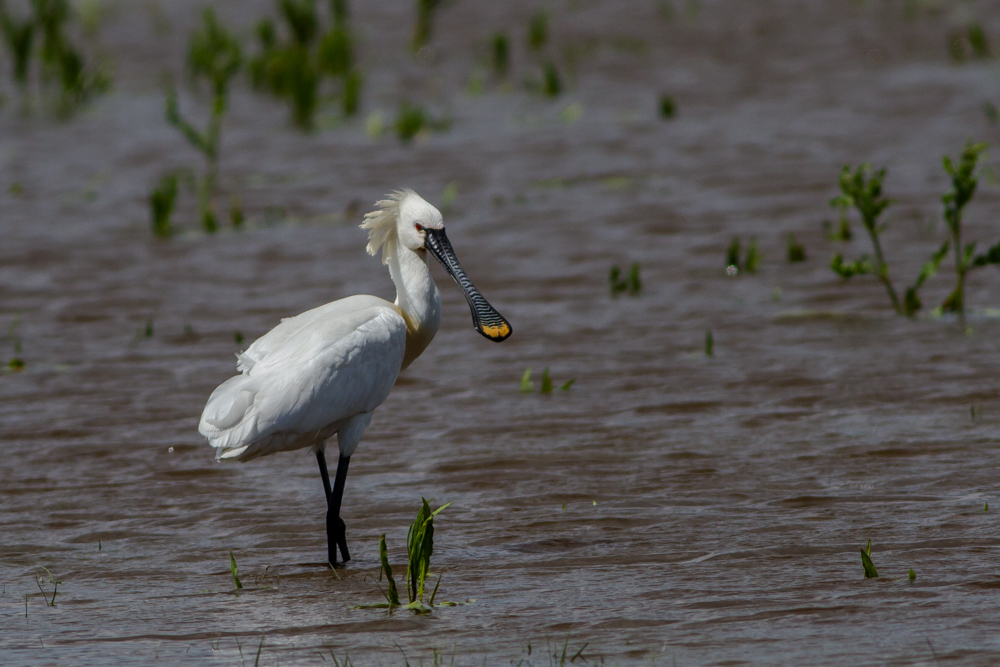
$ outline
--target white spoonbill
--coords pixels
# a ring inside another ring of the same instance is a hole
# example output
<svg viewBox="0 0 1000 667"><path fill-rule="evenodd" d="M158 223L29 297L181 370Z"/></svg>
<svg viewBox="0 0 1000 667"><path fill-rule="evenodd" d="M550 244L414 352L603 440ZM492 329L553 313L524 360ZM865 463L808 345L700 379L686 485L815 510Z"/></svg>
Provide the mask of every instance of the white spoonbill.
<svg viewBox="0 0 1000 667"><path fill-rule="evenodd" d="M344 562L350 560L340 509L349 462L375 410L388 396L400 371L410 365L430 343L440 324L442 299L428 268L427 252L439 261L464 292L471 309L475 330L496 343L511 336L511 325L486 300L466 276L445 233L441 212L408 188L377 202L378 209L367 214L361 227L368 230L367 252L374 256L380 249L397 291L395 304L370 295L349 296L286 319L236 357L239 374L223 383L211 394L200 420L199 430L216 450L217 459L245 461L273 453L311 447L316 453L327 500L328 563L336 567L338 546ZM339 447L339 459L332 491L325 456L326 442L336 434Z"/></svg>

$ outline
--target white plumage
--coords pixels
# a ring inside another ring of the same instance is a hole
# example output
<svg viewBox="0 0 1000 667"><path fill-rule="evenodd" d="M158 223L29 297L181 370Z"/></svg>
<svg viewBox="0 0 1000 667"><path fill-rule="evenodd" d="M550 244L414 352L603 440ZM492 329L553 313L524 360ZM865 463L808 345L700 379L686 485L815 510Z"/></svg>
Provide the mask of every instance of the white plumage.
<svg viewBox="0 0 1000 667"><path fill-rule="evenodd" d="M380 208L366 215L362 227L369 232L368 252L373 255L380 251L398 292L394 303L369 295L349 296L286 319L236 357L239 374L222 383L211 395L200 419L199 430L215 448L218 459L245 461L276 452L311 447L316 451L327 495L328 511L329 563L334 564L338 544L345 560L349 560L343 524L338 515L348 463L376 409L388 396L399 372L423 352L440 326L441 296L427 266L428 251L436 257L466 293L478 332L499 343L510 335L510 325L482 297L465 275L445 235L441 213L411 190L402 190L377 203ZM335 487L331 491L325 459L326 441L337 434L340 453Z"/></svg>

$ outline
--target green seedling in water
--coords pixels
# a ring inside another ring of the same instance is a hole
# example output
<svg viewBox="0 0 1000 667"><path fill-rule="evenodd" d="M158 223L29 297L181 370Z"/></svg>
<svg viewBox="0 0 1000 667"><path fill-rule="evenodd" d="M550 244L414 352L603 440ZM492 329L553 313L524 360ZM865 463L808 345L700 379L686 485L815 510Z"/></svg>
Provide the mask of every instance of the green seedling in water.
<svg viewBox="0 0 1000 667"><path fill-rule="evenodd" d="M548 41L548 14L544 11L539 11L531 17L529 25L527 42L530 50L537 52L542 50Z"/></svg>
<svg viewBox="0 0 1000 667"><path fill-rule="evenodd" d="M381 567L380 578L385 575L388 589L381 591L387 600L384 604L366 605L362 608L384 608L390 612L398 606L417 613L430 613L434 608L436 595L440 582L440 575L429 597L425 596L426 582L429 575L430 562L433 551L434 517L452 504L448 503L431 512L428 500L422 498L422 506L409 529L407 539L408 564L405 578L408 604L402 604L391 566L388 559L387 548L384 534L380 537L379 550ZM444 602L436 606L454 606L455 603Z"/></svg>
<svg viewBox="0 0 1000 667"><path fill-rule="evenodd" d="M31 64L35 44L39 44L40 77L43 88L58 84L59 94L55 109L60 116L67 116L93 95L106 91L110 84L110 80L102 69L87 68L83 55L67 36L67 26L74 17L72 7L67 0L31 0L32 15L23 21L19 21L11 16L4 3L0 3L0 31L12 58L12 72L14 80L21 90L26 102L30 82Z"/></svg>
<svg viewBox="0 0 1000 667"><path fill-rule="evenodd" d="M408 143L412 141L414 137L425 129L428 124L428 118L426 112L420 107L414 106L404 101L400 106L395 123L396 134L403 143Z"/></svg>
<svg viewBox="0 0 1000 667"><path fill-rule="evenodd" d="M534 383L530 381L532 370L530 366L523 372L520 384L520 389L521 393L532 393L534 390Z"/></svg>
<svg viewBox="0 0 1000 667"><path fill-rule="evenodd" d="M320 102L324 76L339 80L339 96L344 116L351 116L359 110L362 76L354 67L353 40L347 21L347 0L334 0L331 4L332 25L324 33L322 23L317 13L315 0L277 0L287 39L279 39L279 28L272 19L264 19L257 24L257 34L260 50L248 65L254 89L267 91L289 103L293 125L303 131L311 131L315 125L315 115Z"/></svg>
<svg viewBox="0 0 1000 667"><path fill-rule="evenodd" d="M50 600L48 595L42 587L41 579L36 574L35 579L38 587L45 600L47 606L54 607L57 593L58 584L62 582L55 579L51 572L43 566L39 566L48 574L49 582L53 585L53 589Z"/></svg>
<svg viewBox="0 0 1000 667"><path fill-rule="evenodd" d="M984 512L988 512L988 502L987 500L984 504Z"/></svg>
<svg viewBox="0 0 1000 667"><path fill-rule="evenodd" d="M521 393L533 393L536 384L530 380L532 370L529 366L522 375L520 386ZM545 394L551 393L556 388L550 376L548 366L544 369L541 382L540 393ZM577 380L573 378L558 386L558 390L563 391L568 391Z"/></svg>
<svg viewBox="0 0 1000 667"><path fill-rule="evenodd" d="M796 263L806 261L807 257L805 247L797 241L794 234L789 233L787 241L787 259L788 263Z"/></svg>
<svg viewBox="0 0 1000 667"><path fill-rule="evenodd" d="M659 112L662 119L673 119L676 114L676 104L674 100L671 96L662 93L659 99Z"/></svg>
<svg viewBox="0 0 1000 667"><path fill-rule="evenodd" d="M989 58L990 54L990 49L986 35L982 25L977 22L968 26L966 33L966 37L974 57L981 59Z"/></svg>
<svg viewBox="0 0 1000 667"><path fill-rule="evenodd" d="M871 553L871 542L869 539L867 547L867 553L865 549L860 549L862 563L864 570L864 579L872 578L876 578L879 576L870 557Z"/></svg>
<svg viewBox="0 0 1000 667"><path fill-rule="evenodd" d="M558 70L555 65L550 59L543 63L542 69L543 73L543 91L546 96L551 97L556 97L560 95L562 90L561 80Z"/></svg>
<svg viewBox="0 0 1000 667"><path fill-rule="evenodd" d="M908 577L910 581L914 581L916 579L916 575L915 571L911 568L908 573Z"/></svg>
<svg viewBox="0 0 1000 667"><path fill-rule="evenodd" d="M705 352L706 356L710 357L714 356L714 339L712 331L707 328L705 336Z"/></svg>
<svg viewBox="0 0 1000 667"><path fill-rule="evenodd" d="M443 0L417 0L417 13L413 36L411 42L411 47L414 52L418 52L422 48L430 41L433 31L433 22L434 14L438 7L443 4Z"/></svg>
<svg viewBox="0 0 1000 667"><path fill-rule="evenodd" d="M148 338L152 338L154 334L153 322L152 318L146 321L144 332L144 337Z"/></svg>
<svg viewBox="0 0 1000 667"><path fill-rule="evenodd" d="M171 217L174 209L178 190L179 178L176 173L169 173L162 176L157 187L150 193L150 203L151 219L154 235L163 238L169 237L172 233Z"/></svg>
<svg viewBox="0 0 1000 667"><path fill-rule="evenodd" d="M830 202L832 207L845 211L853 207L858 211L864 228L870 237L874 251L874 262L866 256L852 262L845 262L840 253L835 254L831 263L831 268L842 277L847 279L857 275L873 273L885 288L895 311L900 314L905 314L903 304L892 284L879 237L886 227L878 219L884 211L893 201L883 195L883 183L885 176L885 169L873 170L869 164L862 164L853 171L848 165L842 169L839 179L841 194Z"/></svg>
<svg viewBox="0 0 1000 667"><path fill-rule="evenodd" d="M35 22L31 17L20 23L10 16L4 7L0 12L0 24L5 44L11 56L12 73L15 83L25 92L29 82L29 70L35 31Z"/></svg>
<svg viewBox="0 0 1000 667"><path fill-rule="evenodd" d="M943 159L943 167L952 179L952 190L941 197L944 207L944 218L951 236L951 243L954 253L956 280L955 288L942 304L942 311L957 313L961 322L965 324L965 284L967 275L970 269L1000 263L1000 243L989 249L987 253L975 256L975 242L963 245L961 225L964 207L971 201L978 184L978 179L974 173L980 155L985 149L985 144L968 142L964 148L956 164L947 155Z"/></svg>
<svg viewBox="0 0 1000 667"><path fill-rule="evenodd" d="M492 68L494 76L499 80L506 79L509 69L510 58L509 37L504 33L497 32L493 37L492 42Z"/></svg>
<svg viewBox="0 0 1000 667"><path fill-rule="evenodd" d="M742 270L752 274L756 273L759 267L760 257L756 238L752 236L743 260L740 259L741 245L739 238L734 236L726 252L726 263L727 273L734 275Z"/></svg>
<svg viewBox="0 0 1000 667"><path fill-rule="evenodd" d="M609 272L609 283L612 296L616 296L623 293L627 293L631 296L636 296L642 291L642 284L640 276L640 264L637 262L633 262L627 276L623 278L621 269L617 265L613 265Z"/></svg>
<svg viewBox="0 0 1000 667"><path fill-rule="evenodd" d="M230 561L230 571L237 589L238 590L242 589L243 587L242 583L237 573L238 571L236 562L232 551L230 549L229 553Z"/></svg>
<svg viewBox="0 0 1000 667"><path fill-rule="evenodd" d="M1000 122L1000 111L991 101L984 101L981 106L984 114L989 122L994 125Z"/></svg>
<svg viewBox="0 0 1000 667"><path fill-rule="evenodd" d="M242 59L238 41L221 26L213 10L207 7L203 14L203 25L190 37L187 64L192 81L196 82L203 79L209 83L212 94L211 114L205 131L200 131L191 123L182 117L175 90L169 89L166 96L165 111L167 121L181 132L188 142L202 154L205 160L205 172L198 184L199 211L203 228L210 233L217 231L218 223L211 201L216 188L218 177L218 163L222 121L227 110L229 89L232 78L240 71Z"/></svg>
<svg viewBox="0 0 1000 667"><path fill-rule="evenodd" d="M8 362L7 367L11 372L19 372L24 369L25 364L22 358L22 344L21 339L17 332L20 325L20 316L16 316L10 324L8 328L8 338L13 341L14 355Z"/></svg>

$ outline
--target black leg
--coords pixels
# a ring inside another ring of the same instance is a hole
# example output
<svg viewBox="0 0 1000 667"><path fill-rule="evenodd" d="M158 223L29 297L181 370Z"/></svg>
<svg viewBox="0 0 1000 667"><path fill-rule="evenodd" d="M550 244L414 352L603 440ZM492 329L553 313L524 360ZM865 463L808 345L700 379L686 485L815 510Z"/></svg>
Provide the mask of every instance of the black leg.
<svg viewBox="0 0 1000 667"><path fill-rule="evenodd" d="M332 568L337 565L337 548L339 547L344 562L350 561L350 557L346 541L346 527L339 515L342 501L343 491L349 463L349 457L340 457L333 489L332 491L324 452L320 450L317 453L317 459L323 481L328 508L327 514L328 556L328 562Z"/></svg>
<svg viewBox="0 0 1000 667"><path fill-rule="evenodd" d="M336 542L345 563L351 559L346 540L346 527L340 516L341 504L350 458L341 456L338 461L338 465L334 485L328 510L328 527L330 523L329 515L336 517L337 530L335 534ZM333 547L331 542L331 552Z"/></svg>

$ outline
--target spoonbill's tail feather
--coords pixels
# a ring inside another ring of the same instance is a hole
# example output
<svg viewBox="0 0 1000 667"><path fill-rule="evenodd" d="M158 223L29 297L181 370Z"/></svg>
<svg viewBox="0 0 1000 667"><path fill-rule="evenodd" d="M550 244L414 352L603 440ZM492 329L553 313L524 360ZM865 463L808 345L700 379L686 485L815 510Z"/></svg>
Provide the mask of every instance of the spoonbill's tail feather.
<svg viewBox="0 0 1000 667"><path fill-rule="evenodd" d="M256 419L246 419L260 387L248 375L239 375L231 378L219 386L211 395L203 412L199 426L199 430L217 450L217 459L237 458L247 448L244 443L253 440L252 433L256 428Z"/></svg>

